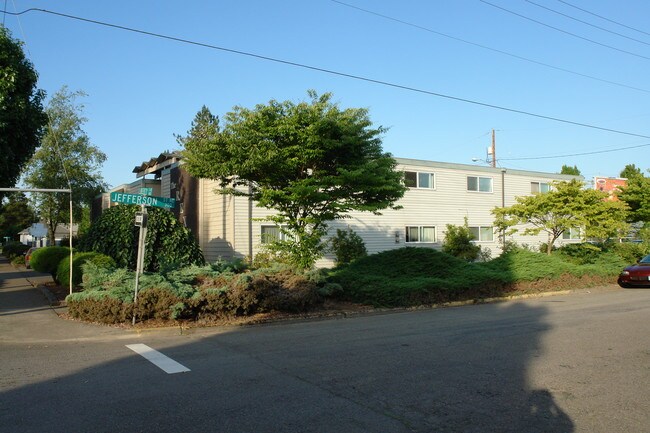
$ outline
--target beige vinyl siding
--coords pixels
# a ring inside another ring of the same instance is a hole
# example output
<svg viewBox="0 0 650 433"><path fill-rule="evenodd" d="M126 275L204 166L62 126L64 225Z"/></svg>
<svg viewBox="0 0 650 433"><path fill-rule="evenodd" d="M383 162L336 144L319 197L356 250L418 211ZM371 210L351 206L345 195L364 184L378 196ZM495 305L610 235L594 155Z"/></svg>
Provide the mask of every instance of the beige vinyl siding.
<svg viewBox="0 0 650 433"><path fill-rule="evenodd" d="M233 197L221 195L215 192L218 187L217 182L211 180L201 179L199 182L199 193L201 198L199 206L200 217L199 220L200 231L199 242L205 258L209 262L213 262L221 258L231 258L236 254L233 245L234 238L233 225Z"/></svg>
<svg viewBox="0 0 650 433"><path fill-rule="evenodd" d="M508 207L516 202L515 197L530 195L530 182L549 182L576 178L571 176L513 170L507 170L503 174L500 168L403 159L398 159L398 170L433 173L435 178L435 188L409 188L398 204L403 208L398 210L388 209L381 211L381 215L363 212L350 212L347 218L330 222L328 236L336 235L336 229L353 229L364 241L369 254L404 247L418 247L441 248L447 224L463 225L466 217L469 227L493 227L492 209L502 206L502 200ZM217 185L214 181L201 180L201 245L207 260L213 261L220 257L242 257L259 253L261 246L261 225L273 224L262 220L270 215L272 211L249 204L247 197L222 196L213 192ZM406 228L410 226L436 227L436 243L405 243ZM467 176L492 178L492 192L468 191ZM509 238L520 244L525 243L534 247L548 240L544 232L537 236L524 236L519 233ZM494 257L500 253L500 238L496 232L492 241L480 242L481 247L490 250ZM334 256L329 253L317 262L317 266L333 266ZM577 242L574 240L566 240L562 242Z"/></svg>

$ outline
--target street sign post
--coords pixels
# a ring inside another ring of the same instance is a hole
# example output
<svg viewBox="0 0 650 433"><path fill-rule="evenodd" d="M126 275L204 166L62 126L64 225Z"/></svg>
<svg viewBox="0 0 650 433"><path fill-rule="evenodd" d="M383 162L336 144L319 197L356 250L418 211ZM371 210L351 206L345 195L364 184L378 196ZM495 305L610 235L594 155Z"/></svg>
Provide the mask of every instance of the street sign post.
<svg viewBox="0 0 650 433"><path fill-rule="evenodd" d="M157 197L140 194L133 194L116 192L112 192L110 195L111 202L149 206L171 209L175 207L175 199L162 197Z"/></svg>
<svg viewBox="0 0 650 433"><path fill-rule="evenodd" d="M171 209L175 207L175 199L171 198L149 196L152 192L152 188L140 188L141 194L133 194L117 192L111 192L110 197L111 202L127 204L132 204L141 206L141 211L136 213L134 224L139 227L139 235L134 294L134 307L132 319L133 326L135 325L136 317L136 308L138 299L139 277L143 270L146 240L147 226L147 214L146 207L149 206Z"/></svg>
<svg viewBox="0 0 650 433"><path fill-rule="evenodd" d="M132 324L135 325L136 319L136 308L138 300L139 278L143 271L147 226L147 211L145 205L141 205L141 212L136 212L135 221L135 225L139 227L139 233L138 248L135 279L134 296L134 306L132 320Z"/></svg>

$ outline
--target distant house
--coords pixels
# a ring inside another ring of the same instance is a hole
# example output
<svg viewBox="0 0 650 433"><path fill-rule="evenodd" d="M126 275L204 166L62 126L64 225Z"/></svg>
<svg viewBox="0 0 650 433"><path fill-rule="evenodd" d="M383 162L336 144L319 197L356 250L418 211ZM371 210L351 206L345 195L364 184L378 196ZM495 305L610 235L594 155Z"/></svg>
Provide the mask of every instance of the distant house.
<svg viewBox="0 0 650 433"><path fill-rule="evenodd" d="M48 246L48 229L44 223L34 223L29 227L19 232L20 242L26 245L41 247ZM62 239L69 239L70 235L69 224L60 224L56 226L55 235L55 244L60 246ZM78 229L78 225L74 224L72 226L72 231L73 237L77 235Z"/></svg>
<svg viewBox="0 0 650 433"><path fill-rule="evenodd" d="M613 201L618 201L617 193L623 188L627 186L627 179L623 178L605 177L594 177L594 189L599 190L605 192L609 194L608 200Z"/></svg>
<svg viewBox="0 0 650 433"><path fill-rule="evenodd" d="M475 242L496 255L501 253L501 245L493 226L492 208L514 205L516 197L547 192L552 182L584 178L578 176L399 158L395 158L398 164L398 170L404 171L408 189L398 204L403 208L399 210L383 210L381 215L363 212L350 212L347 218L330 222L329 235L335 234L337 228L354 230L364 241L369 254L402 247L416 247L441 248L447 225L463 225L466 217L469 226L476 238ZM133 171L140 180L128 185L131 190L142 184L156 183L160 196L176 198L176 207L173 211L179 220L194 233L208 262L223 258L253 256L258 253L268 240L280 235L278 229L273 223L264 221L273 211L258 207L246 198L214 193L219 187L217 181L193 178L182 167L182 162L177 154L163 154L136 167ZM510 238L517 243L537 246L547 241L547 235L543 232L535 237L517 233ZM580 235L578 231L565 235L557 244L579 242ZM333 256L329 255L317 263L320 267L333 264ZM106 199L106 193L101 196L102 204Z"/></svg>

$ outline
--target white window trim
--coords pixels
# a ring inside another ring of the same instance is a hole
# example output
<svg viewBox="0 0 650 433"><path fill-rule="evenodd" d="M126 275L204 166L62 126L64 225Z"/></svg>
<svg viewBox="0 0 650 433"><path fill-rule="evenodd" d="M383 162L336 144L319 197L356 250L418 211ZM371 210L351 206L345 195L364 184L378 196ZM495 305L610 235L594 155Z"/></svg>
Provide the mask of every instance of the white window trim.
<svg viewBox="0 0 650 433"><path fill-rule="evenodd" d="M431 190L436 190L437 185L437 181L436 176L434 172L430 172L411 170L404 170L404 173L409 172L416 173L416 186L408 186L406 187L410 189ZM430 175L431 180L433 184L433 187L421 187L419 186L420 174L426 174Z"/></svg>
<svg viewBox="0 0 650 433"><path fill-rule="evenodd" d="M406 230L405 235L405 243L410 244L433 244L438 242L437 226L433 225L407 225L405 229ZM434 241L419 241L421 240L416 241L408 240L408 230L411 228L418 228L418 239L422 239L422 228L429 228L433 229L434 235Z"/></svg>
<svg viewBox="0 0 650 433"><path fill-rule="evenodd" d="M478 228L479 236L478 240L477 238L476 238L472 240L472 242L479 243L485 243L494 242L494 226L485 225L481 225L479 226L469 226L470 230L472 228ZM492 239L486 240L480 239L481 231L483 229L487 229L485 228L490 228L492 233Z"/></svg>
<svg viewBox="0 0 650 433"><path fill-rule="evenodd" d="M564 231L562 235L562 239L563 241L576 240L580 240L583 238L582 235L582 229L580 228L571 228L569 229ZM569 237L564 237L567 232Z"/></svg>
<svg viewBox="0 0 650 433"><path fill-rule="evenodd" d="M265 245L273 242L265 242L264 237L264 228L275 228L282 229L280 228L286 229L287 227L286 225L268 224L262 224L260 227L260 243ZM289 237L290 236L280 231L278 233L280 237L276 240L281 241L288 240Z"/></svg>
<svg viewBox="0 0 650 433"><path fill-rule="evenodd" d="M467 192L474 193L489 194L493 194L494 192L494 178L489 176L488 176L467 175L466 181L467 183L467 179L472 178L476 178L477 180L477 190L470 190L468 185L466 185L466 188ZM481 191L480 188L480 179L489 179L490 181L490 191Z"/></svg>
<svg viewBox="0 0 650 433"><path fill-rule="evenodd" d="M548 192L552 190L552 186L551 182L547 181L531 181L531 194L542 193L546 193L542 191L541 190L541 185L543 184L547 185L548 190L545 192ZM538 186L538 190L537 192L533 192L532 189L532 184L537 184Z"/></svg>

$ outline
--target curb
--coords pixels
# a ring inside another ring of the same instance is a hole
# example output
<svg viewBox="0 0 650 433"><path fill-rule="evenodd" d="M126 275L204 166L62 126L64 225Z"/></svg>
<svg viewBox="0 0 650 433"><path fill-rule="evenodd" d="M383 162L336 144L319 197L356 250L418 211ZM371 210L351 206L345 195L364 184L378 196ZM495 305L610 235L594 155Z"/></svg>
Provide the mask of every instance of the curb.
<svg viewBox="0 0 650 433"><path fill-rule="evenodd" d="M30 280L30 284L35 287L39 289L41 292L47 299L50 304L50 306L59 306L60 303L53 293L49 291L46 287L38 285L34 285Z"/></svg>

